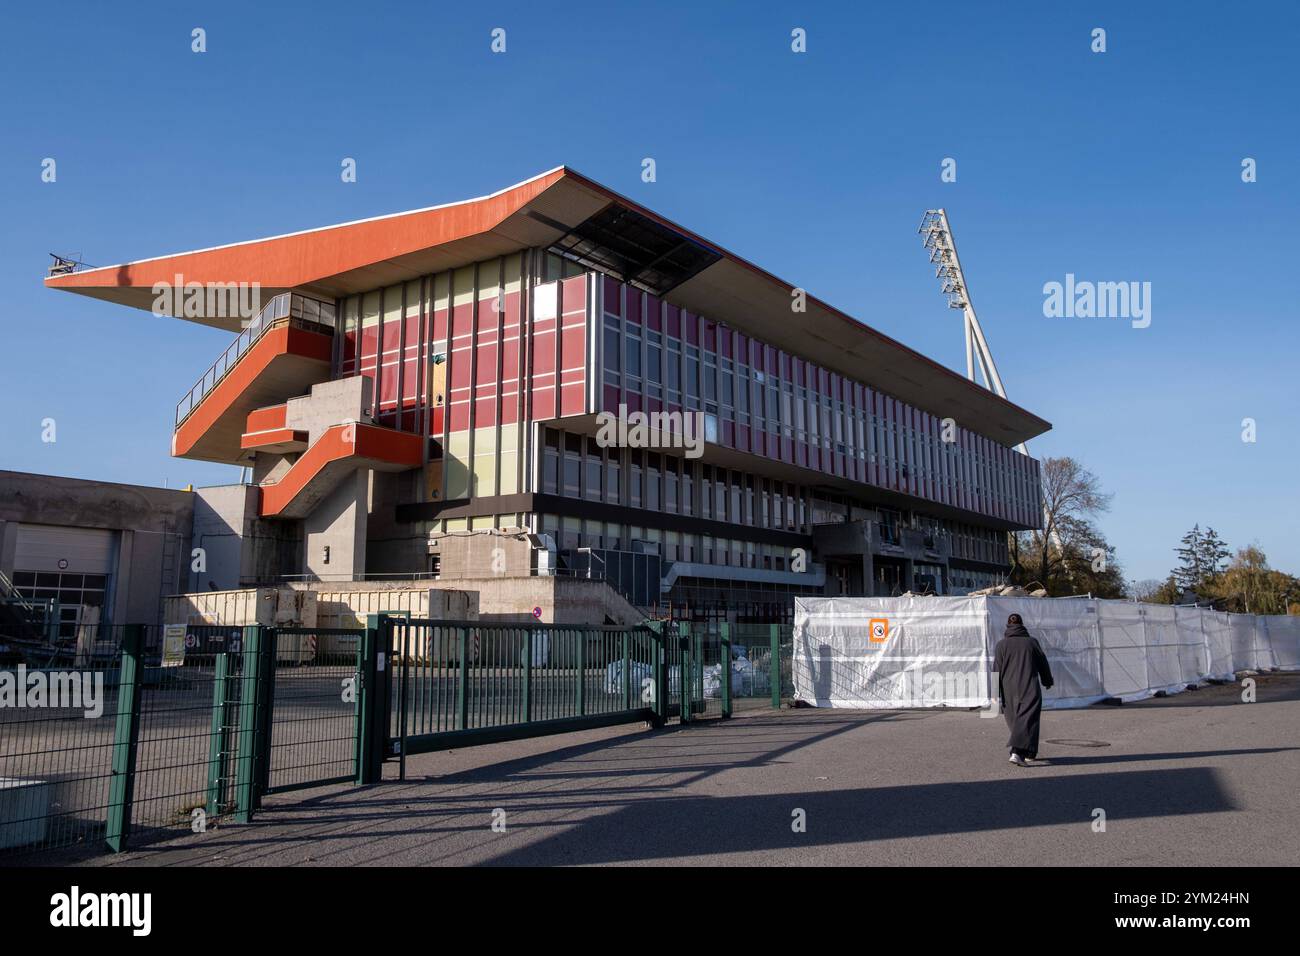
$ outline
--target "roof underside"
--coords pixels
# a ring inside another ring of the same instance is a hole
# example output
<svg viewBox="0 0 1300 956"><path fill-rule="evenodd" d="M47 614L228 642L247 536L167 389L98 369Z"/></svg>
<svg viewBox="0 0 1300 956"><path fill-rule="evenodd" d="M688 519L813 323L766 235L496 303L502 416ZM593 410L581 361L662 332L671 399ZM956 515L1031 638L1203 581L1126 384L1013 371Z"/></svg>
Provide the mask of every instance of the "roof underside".
<svg viewBox="0 0 1300 956"><path fill-rule="evenodd" d="M270 238L49 277L46 285L146 310L154 308L154 283L258 283L262 300L290 289L329 299L359 293L529 248L547 247L662 297L673 304L726 323L838 373L868 383L904 401L1010 446L1049 430L1047 422L809 295L798 322L791 322L791 285L563 166L485 198ZM235 332L238 318L189 319Z"/></svg>

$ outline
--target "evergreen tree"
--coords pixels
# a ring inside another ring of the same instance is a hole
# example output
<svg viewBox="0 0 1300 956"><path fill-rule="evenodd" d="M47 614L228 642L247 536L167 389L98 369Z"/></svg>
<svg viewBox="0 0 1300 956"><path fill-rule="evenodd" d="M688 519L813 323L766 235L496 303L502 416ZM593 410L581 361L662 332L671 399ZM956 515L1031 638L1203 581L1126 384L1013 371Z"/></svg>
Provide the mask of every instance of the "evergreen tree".
<svg viewBox="0 0 1300 956"><path fill-rule="evenodd" d="M1200 532L1199 523L1181 539L1181 547L1174 549L1180 564L1172 571L1172 576L1177 585L1184 590L1195 590L1206 578L1204 563L1205 556L1204 535Z"/></svg>
<svg viewBox="0 0 1300 956"><path fill-rule="evenodd" d="M1205 579L1215 578L1223 572L1232 553L1213 528L1208 527L1201 539L1201 551L1200 562Z"/></svg>

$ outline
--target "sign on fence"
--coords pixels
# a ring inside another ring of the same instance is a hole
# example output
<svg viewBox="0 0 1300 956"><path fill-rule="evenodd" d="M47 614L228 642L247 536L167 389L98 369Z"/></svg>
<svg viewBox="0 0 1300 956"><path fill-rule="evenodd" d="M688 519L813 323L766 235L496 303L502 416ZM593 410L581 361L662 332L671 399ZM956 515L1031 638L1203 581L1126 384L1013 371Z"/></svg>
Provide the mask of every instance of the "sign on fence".
<svg viewBox="0 0 1300 956"><path fill-rule="evenodd" d="M186 645L186 624L169 624L164 627L162 650L162 667L180 666L184 664Z"/></svg>

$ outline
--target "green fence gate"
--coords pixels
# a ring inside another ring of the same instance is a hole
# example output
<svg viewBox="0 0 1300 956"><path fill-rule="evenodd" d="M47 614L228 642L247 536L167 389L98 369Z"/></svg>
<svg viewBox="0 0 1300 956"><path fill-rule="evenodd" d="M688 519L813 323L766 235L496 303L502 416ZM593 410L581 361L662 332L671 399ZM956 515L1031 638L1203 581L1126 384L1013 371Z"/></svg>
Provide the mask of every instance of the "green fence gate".
<svg viewBox="0 0 1300 956"><path fill-rule="evenodd" d="M571 626L548 624L493 624L380 617L377 621L376 705L387 701L383 751L403 762L409 754L559 733L637 721L662 722L655 700L662 656L660 636L650 627Z"/></svg>
<svg viewBox="0 0 1300 956"><path fill-rule="evenodd" d="M267 679L261 697L264 717L254 749L261 764L257 796L356 780L360 758L359 739L364 629L277 627L264 633L272 659L262 666Z"/></svg>

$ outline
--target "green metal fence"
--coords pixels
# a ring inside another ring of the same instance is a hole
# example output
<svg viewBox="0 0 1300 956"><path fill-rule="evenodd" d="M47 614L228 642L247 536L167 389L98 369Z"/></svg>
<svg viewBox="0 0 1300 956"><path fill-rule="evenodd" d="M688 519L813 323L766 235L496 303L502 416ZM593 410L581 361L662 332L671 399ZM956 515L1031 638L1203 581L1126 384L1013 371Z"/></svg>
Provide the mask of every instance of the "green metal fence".
<svg viewBox="0 0 1300 956"><path fill-rule="evenodd" d="M138 845L151 839L173 835L177 829L203 830L234 809L235 780L245 631L242 627L194 626L186 629L184 654L165 660L158 642L151 639L138 655L129 644L124 648L125 663L116 736L118 749L126 756L115 769L114 779L119 795L112 805L106 837L112 850L124 849L128 838Z"/></svg>
<svg viewBox="0 0 1300 956"><path fill-rule="evenodd" d="M379 782L386 758L404 761L408 754L641 721L656 725L730 716L737 702L777 706L789 681L789 627L659 622L637 627L451 622L375 616L361 629L190 626L164 650L162 629L126 626L84 633L55 658L0 667L0 852L105 844L115 851L187 829L200 832L225 819L246 823L267 794L326 784ZM16 699L17 689L58 680L61 693L80 686L94 693L88 701Z"/></svg>
<svg viewBox="0 0 1300 956"><path fill-rule="evenodd" d="M83 638L79 654L56 666L29 669L24 662L0 671L0 694L21 682L23 689L59 681L60 693L75 686L98 687L94 711L23 698L25 706L12 706L0 695L0 851L23 853L103 843L115 851L187 830L201 832L225 818L247 821L266 793L357 779L359 659L363 630L195 626L185 628L183 648L164 655L160 629L126 625Z"/></svg>
<svg viewBox="0 0 1300 956"><path fill-rule="evenodd" d="M384 618L379 622L380 646L388 648L390 664L389 752L399 757L433 750L549 734L632 721L656 719L655 696L660 637L653 629L540 624L519 625Z"/></svg>
<svg viewBox="0 0 1300 956"><path fill-rule="evenodd" d="M111 802L115 767L119 754L115 743L120 685L123 679L123 643L128 629L104 627L83 633L82 655L72 649L64 660L56 660L51 652L20 658L0 673L0 851L63 847L102 839ZM140 628L131 630L133 644L144 643ZM96 651L84 653L88 645Z"/></svg>
<svg viewBox="0 0 1300 956"><path fill-rule="evenodd" d="M226 795L232 792L234 766L237 686L231 678L237 674L242 628L189 628L185 659L163 666L159 628L127 625L80 630L77 653L34 669L21 663L0 672L0 684L21 682L27 690L58 681L64 686L102 684L95 710L64 706L68 700L49 700L34 707L0 706L0 850L23 852L105 843L119 850L132 832L137 842L201 826L230 809Z"/></svg>

